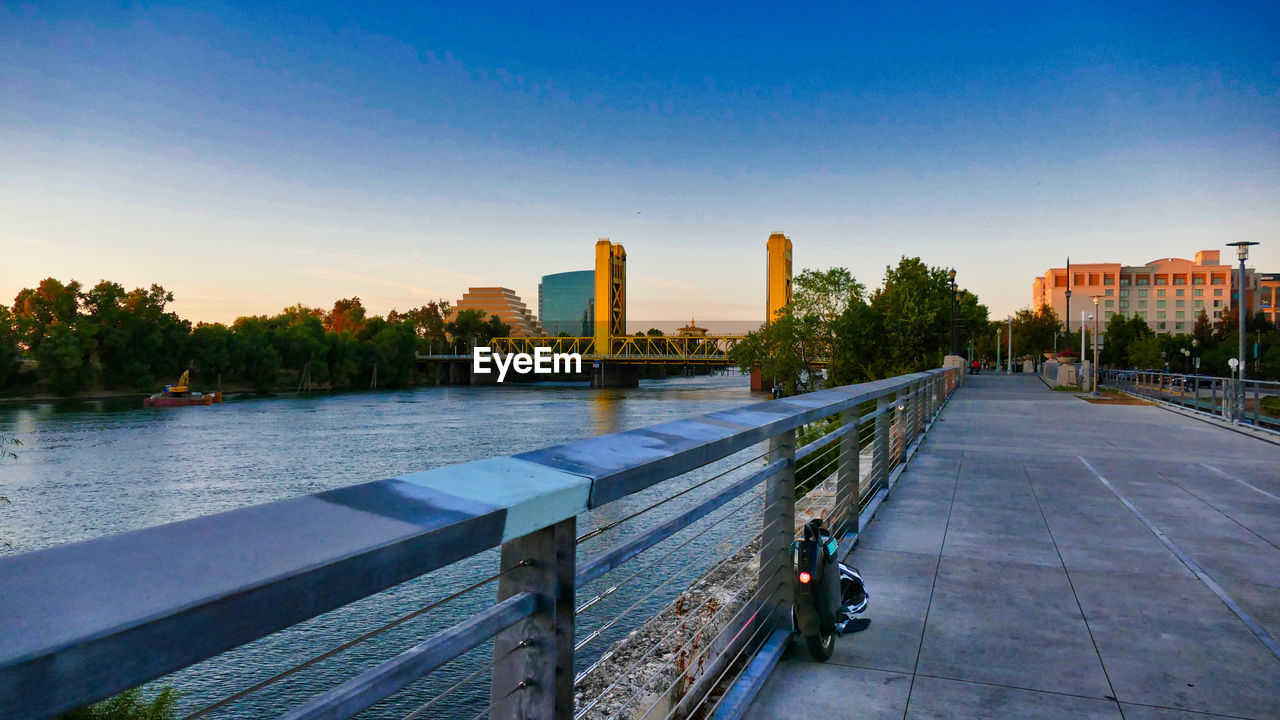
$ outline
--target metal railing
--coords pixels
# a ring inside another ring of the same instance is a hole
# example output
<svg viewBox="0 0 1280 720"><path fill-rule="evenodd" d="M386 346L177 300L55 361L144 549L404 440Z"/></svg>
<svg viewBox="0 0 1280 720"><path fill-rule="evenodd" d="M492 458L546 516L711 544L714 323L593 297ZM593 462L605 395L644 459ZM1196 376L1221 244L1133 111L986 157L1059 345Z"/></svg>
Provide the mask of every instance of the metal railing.
<svg viewBox="0 0 1280 720"><path fill-rule="evenodd" d="M1213 376L1130 370L1100 370L1100 385L1109 386L1139 396L1229 421L1238 421L1266 431L1280 433L1280 382L1245 379L1242 383L1234 379Z"/></svg>
<svg viewBox="0 0 1280 720"><path fill-rule="evenodd" d="M397 717L585 718L621 714L659 718L686 717L700 708L709 714L770 632L790 628L791 569L788 549L800 516L823 514L847 550L875 512L963 375L940 369L745 406L531 452L426 471L0 559L0 715L7 719L49 718L145 683L434 572L496 558L450 593L258 682L247 681L188 713L187 718L211 716L396 626L455 607L431 636L296 704L280 718L347 718L416 686L428 674L467 655L471 663ZM470 686L471 705L445 705Z"/></svg>

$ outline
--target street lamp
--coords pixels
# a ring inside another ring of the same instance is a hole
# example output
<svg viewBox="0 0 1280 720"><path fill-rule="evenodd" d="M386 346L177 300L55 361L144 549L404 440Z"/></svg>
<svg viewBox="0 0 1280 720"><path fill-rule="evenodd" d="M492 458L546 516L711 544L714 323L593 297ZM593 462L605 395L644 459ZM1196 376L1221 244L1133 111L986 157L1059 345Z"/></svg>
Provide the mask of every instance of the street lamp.
<svg viewBox="0 0 1280 720"><path fill-rule="evenodd" d="M953 267L949 272L950 285L952 294L951 303L951 355L958 355L958 338L956 322L957 306L957 287L955 281L956 271Z"/></svg>
<svg viewBox="0 0 1280 720"><path fill-rule="evenodd" d="M1098 397L1099 393L1097 385L1099 350L1098 345L1099 301L1099 296L1094 295L1092 298L1095 310L1094 314L1093 353L1092 380L1091 381L1092 392L1092 396Z"/></svg>
<svg viewBox="0 0 1280 720"><path fill-rule="evenodd" d="M1259 243L1248 241L1240 241L1226 244L1237 248L1239 263L1239 274L1237 294L1237 306L1239 335L1238 354L1239 361L1237 378L1236 401L1238 411L1233 421L1238 425L1244 416L1245 406L1245 399L1244 386L1246 362L1245 318L1247 311L1245 290L1246 276L1245 264L1248 254L1248 247Z"/></svg>

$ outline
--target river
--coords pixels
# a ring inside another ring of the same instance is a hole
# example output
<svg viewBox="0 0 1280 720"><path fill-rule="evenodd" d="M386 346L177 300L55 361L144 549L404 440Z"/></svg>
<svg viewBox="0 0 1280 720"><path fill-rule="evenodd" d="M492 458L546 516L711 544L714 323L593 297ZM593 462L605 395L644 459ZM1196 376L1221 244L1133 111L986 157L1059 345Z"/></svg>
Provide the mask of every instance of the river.
<svg viewBox="0 0 1280 720"><path fill-rule="evenodd" d="M0 492L13 502L0 508L0 536L13 547L3 553L24 552L475 459L517 453L595 435L616 432L756 401L744 376L736 375L643 381L639 388L594 390L577 383L433 388L277 398L233 399L224 404L198 408L142 409L138 400L0 406L0 433L20 438L19 457L0 464ZM181 671L163 680L180 691L182 715L336 646L493 572L496 553L490 552ZM212 718L270 717L425 638L492 600L492 585L383 634L215 713ZM398 719L488 660L486 645L360 716ZM488 701L485 673L423 717L473 717ZM579 668L671 596L664 590L641 604L632 623L624 623L579 657ZM655 586L639 582L598 609L604 619ZM739 537L746 526L735 521L723 524L727 535L710 534L688 550ZM579 589L580 604L594 588ZM592 626L584 616L579 635Z"/></svg>

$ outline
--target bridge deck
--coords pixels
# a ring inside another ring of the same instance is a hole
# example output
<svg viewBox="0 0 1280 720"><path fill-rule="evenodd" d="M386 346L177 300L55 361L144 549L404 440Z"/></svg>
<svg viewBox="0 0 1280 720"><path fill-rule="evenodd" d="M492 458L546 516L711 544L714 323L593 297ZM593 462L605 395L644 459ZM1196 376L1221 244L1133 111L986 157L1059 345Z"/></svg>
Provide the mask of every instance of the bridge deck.
<svg viewBox="0 0 1280 720"><path fill-rule="evenodd" d="M835 656L825 664L814 663L801 646L777 667L746 716L753 719L789 717L928 718L1119 718L1153 720L1217 717L1280 718L1280 663L1273 640L1280 636L1280 446L1151 406L1100 406L1048 389L1032 376L994 377L974 376L954 398L850 558L866 577L871 595L871 629L838 641Z"/></svg>

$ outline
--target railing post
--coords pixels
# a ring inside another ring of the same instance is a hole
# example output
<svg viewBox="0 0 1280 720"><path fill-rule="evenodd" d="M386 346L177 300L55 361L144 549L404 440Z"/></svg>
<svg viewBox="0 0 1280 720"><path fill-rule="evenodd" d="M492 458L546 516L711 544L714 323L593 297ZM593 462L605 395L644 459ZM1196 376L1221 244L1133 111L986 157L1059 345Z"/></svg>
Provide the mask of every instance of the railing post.
<svg viewBox="0 0 1280 720"><path fill-rule="evenodd" d="M872 473L877 484L883 484L887 491L890 468L890 414L894 399L891 393L885 393L878 398L877 403L878 414L875 419L873 462Z"/></svg>
<svg viewBox="0 0 1280 720"><path fill-rule="evenodd" d="M514 720L525 718L571 719L573 715L574 643L574 577L576 566L576 518L571 518L504 543L501 552L500 570L506 574L499 580L498 597L499 602L520 592L535 592L539 597L538 611L532 616L499 633L495 638L489 718L496 720Z"/></svg>
<svg viewBox="0 0 1280 720"><path fill-rule="evenodd" d="M764 598L768 598L773 594L763 588L766 583L778 583L782 585L781 593L771 609L766 609L761 614L772 629L791 627L791 603L793 595L794 576L789 548L795 535L795 460L796 430L789 430L770 438L767 460L771 463L784 458L788 466L766 480L765 504L762 516L761 557L758 580Z"/></svg>
<svg viewBox="0 0 1280 720"><path fill-rule="evenodd" d="M859 532L861 528L859 523L861 491L859 484L860 467L859 446L859 437L860 415L859 408L855 406L842 414L843 426L849 429L839 442L838 451L836 494L833 507L845 509L839 518L833 518L835 537L842 538L850 533Z"/></svg>
<svg viewBox="0 0 1280 720"><path fill-rule="evenodd" d="M904 440L904 444L908 445L917 441L920 429L920 414L921 384L917 381L913 381L908 386L908 399L907 403L908 413L908 421L907 426L910 430L910 435L908 440Z"/></svg>

